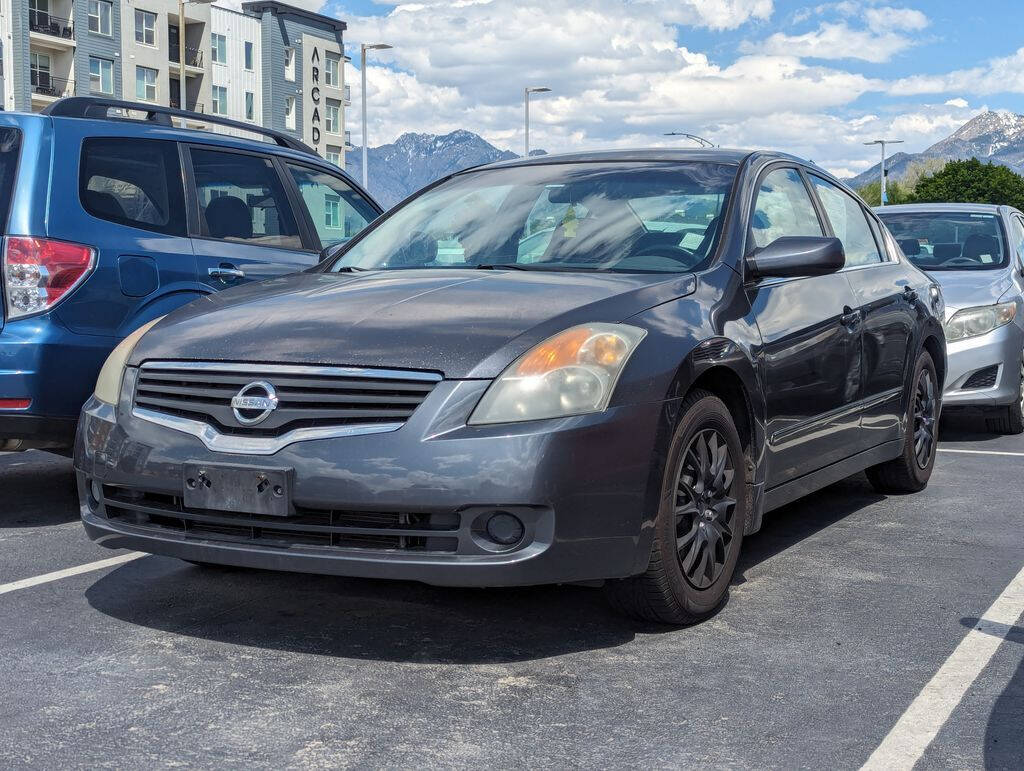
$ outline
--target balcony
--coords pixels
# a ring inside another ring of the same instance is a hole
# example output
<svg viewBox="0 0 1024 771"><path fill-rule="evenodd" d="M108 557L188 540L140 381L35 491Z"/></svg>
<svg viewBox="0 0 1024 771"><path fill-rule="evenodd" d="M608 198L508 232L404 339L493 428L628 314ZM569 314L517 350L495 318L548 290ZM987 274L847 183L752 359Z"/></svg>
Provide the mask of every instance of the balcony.
<svg viewBox="0 0 1024 771"><path fill-rule="evenodd" d="M196 103L185 108L190 111L198 113L204 113L205 111L204 103ZM177 97L172 96L169 101L169 106L174 109L182 109L180 101Z"/></svg>
<svg viewBox="0 0 1024 771"><path fill-rule="evenodd" d="M73 23L71 19L57 16L41 11L29 10L29 28L31 41L40 46L58 50L72 49L75 45Z"/></svg>
<svg viewBox="0 0 1024 771"><path fill-rule="evenodd" d="M33 102L45 103L74 94L74 81L64 78L55 77L44 71L32 70L30 74L30 80Z"/></svg>
<svg viewBox="0 0 1024 771"><path fill-rule="evenodd" d="M187 75L203 75L204 59L202 50L194 47L185 46L185 69ZM180 54L178 45L175 43L169 47L169 68L170 72L180 75Z"/></svg>

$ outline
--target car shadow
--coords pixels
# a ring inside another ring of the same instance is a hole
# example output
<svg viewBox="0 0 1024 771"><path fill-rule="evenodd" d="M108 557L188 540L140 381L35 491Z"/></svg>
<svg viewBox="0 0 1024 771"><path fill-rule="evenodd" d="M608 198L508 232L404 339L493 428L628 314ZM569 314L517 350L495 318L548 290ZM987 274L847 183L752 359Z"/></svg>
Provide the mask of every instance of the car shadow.
<svg viewBox="0 0 1024 771"><path fill-rule="evenodd" d="M641 635L688 631L633 621L612 612L600 591L579 586L473 589L434 587L412 582L379 581L241 569L198 567L169 558L151 557L126 563L93 583L86 592L87 601L98 611L119 620L175 634L268 649L377 661L470 664L509 663L620 646ZM742 583L742 572L879 499L863 478L853 478L768 515L762 532L747 539L737 575Z"/></svg>
<svg viewBox="0 0 1024 771"><path fill-rule="evenodd" d="M1011 680L995 701L987 722L984 749L984 768L989 769L1020 769L1024 758L1024 731L1020 730L1024 723L1024 658L1022 658ZM1003 644L1024 646L1024 626L1009 626L999 624L997 633L1003 637ZM979 627L979 618L963 618L960 624L971 629ZM983 628L992 629L993 622L987 622Z"/></svg>
<svg viewBox="0 0 1024 771"><path fill-rule="evenodd" d="M1005 439L1005 435L1003 434L986 430L984 417L967 414L944 414L941 419L939 437L940 446L944 444L962 444L994 441Z"/></svg>
<svg viewBox="0 0 1024 771"><path fill-rule="evenodd" d="M38 527L63 524L79 519L79 508L71 459L40 451L27 451L19 453L0 453L0 529L9 528Z"/></svg>

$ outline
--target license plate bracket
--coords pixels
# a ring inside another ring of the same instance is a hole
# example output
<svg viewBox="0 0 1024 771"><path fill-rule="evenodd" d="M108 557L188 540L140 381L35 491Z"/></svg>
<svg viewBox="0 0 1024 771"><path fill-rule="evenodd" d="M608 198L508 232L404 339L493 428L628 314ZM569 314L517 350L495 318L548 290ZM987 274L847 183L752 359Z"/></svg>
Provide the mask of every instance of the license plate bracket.
<svg viewBox="0 0 1024 771"><path fill-rule="evenodd" d="M269 469L240 465L188 463L183 466L183 502L186 508L287 517L295 513L292 501L292 489L293 469Z"/></svg>

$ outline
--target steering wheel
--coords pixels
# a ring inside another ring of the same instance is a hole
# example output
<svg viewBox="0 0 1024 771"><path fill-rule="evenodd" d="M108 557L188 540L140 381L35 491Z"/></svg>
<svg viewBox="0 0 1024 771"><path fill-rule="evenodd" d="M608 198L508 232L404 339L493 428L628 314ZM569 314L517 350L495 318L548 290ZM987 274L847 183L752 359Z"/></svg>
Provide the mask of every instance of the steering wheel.
<svg viewBox="0 0 1024 771"><path fill-rule="evenodd" d="M687 265L693 264L694 254L682 247L665 244L660 244L644 248L640 254L630 255L630 258L649 256L663 257Z"/></svg>

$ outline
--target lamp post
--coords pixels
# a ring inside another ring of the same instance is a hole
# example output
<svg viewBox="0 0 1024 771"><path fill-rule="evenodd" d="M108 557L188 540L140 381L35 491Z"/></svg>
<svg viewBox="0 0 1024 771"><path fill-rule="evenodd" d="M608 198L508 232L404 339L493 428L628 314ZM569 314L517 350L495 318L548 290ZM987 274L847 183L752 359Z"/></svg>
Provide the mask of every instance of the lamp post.
<svg viewBox="0 0 1024 771"><path fill-rule="evenodd" d="M903 140L884 139L880 139L862 143L866 146L875 145L880 145L881 149L881 161L880 170L881 174L880 193L880 206L884 206L887 201L887 185L885 163L886 157L885 148L886 144L896 144L903 143Z"/></svg>
<svg viewBox="0 0 1024 771"><path fill-rule="evenodd" d="M361 72L361 126L362 148L362 184L365 190L368 184L367 128L366 65L367 50L384 50L393 48L390 44L380 43L370 44L362 43L361 48L361 58L360 62Z"/></svg>
<svg viewBox="0 0 1024 771"><path fill-rule="evenodd" d="M200 4L201 3L211 3L215 0L178 0L179 40L179 109L187 109L187 92L185 52L186 47L185 43L186 33L185 5L188 3Z"/></svg>
<svg viewBox="0 0 1024 771"><path fill-rule="evenodd" d="M525 150L524 157L529 157L529 134L530 116L529 109L531 93L542 93L551 91L550 87L542 86L526 87L524 91L525 123Z"/></svg>
<svg viewBox="0 0 1024 771"><path fill-rule="evenodd" d="M668 136L682 136L697 142L703 147L713 148L714 144L709 140L697 135L685 132L674 132L668 132L663 135Z"/></svg>

